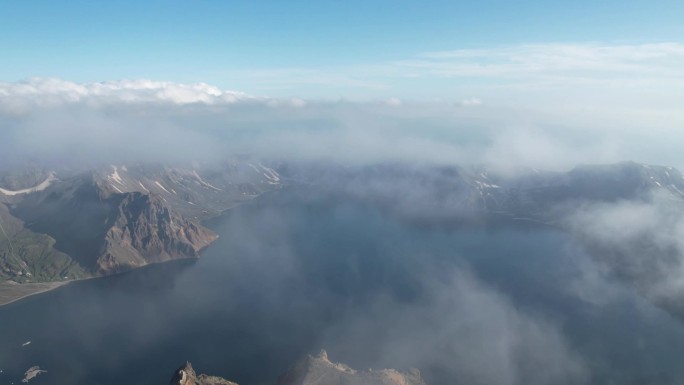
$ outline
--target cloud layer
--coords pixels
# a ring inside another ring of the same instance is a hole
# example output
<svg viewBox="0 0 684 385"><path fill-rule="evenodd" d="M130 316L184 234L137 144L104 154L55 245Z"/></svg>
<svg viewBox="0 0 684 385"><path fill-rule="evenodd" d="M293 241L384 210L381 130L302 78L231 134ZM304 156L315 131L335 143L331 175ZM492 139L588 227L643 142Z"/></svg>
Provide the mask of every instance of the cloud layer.
<svg viewBox="0 0 684 385"><path fill-rule="evenodd" d="M609 203L596 203L583 207L570 216L569 221L572 230L586 240L596 259L606 270L631 283L649 299L680 315L684 315L684 309L681 305L681 299L684 294L684 212L681 202L665 194L654 194L646 201L621 201Z"/></svg>
<svg viewBox="0 0 684 385"><path fill-rule="evenodd" d="M483 50L462 50L424 54L414 60L394 62L372 70L387 76L421 80L416 89L430 79L467 79L480 85L459 87L452 100L442 99L425 102L395 97L364 101L275 98L228 90L202 83L190 84L144 80L109 81L96 83L76 83L58 79L33 79L11 83L0 83L1 160L5 164L30 161L42 163L106 163L142 160L184 161L220 159L233 154L250 154L271 159L328 160L350 163L396 162L452 164L482 164L508 172L524 167L565 170L579 163L601 163L631 160L684 167L684 157L676 144L684 141L684 114L674 101L680 81L684 47L669 42L665 44L610 46L597 44L571 45L554 44L521 46ZM619 97L599 96L612 86ZM339 76L354 78L352 74L340 69ZM591 84L585 97L578 89Z"/></svg>
<svg viewBox="0 0 684 385"><path fill-rule="evenodd" d="M0 83L0 105L11 112L12 108L21 110L32 107L45 107L79 103L94 106L109 105L119 103L133 104L138 103L166 103L179 105L201 103L210 105L217 104L226 104L256 99L244 93L232 91L225 91L213 86L204 83L184 84L146 80L127 80L80 84L58 79L50 79L34 78L29 80L12 83Z"/></svg>

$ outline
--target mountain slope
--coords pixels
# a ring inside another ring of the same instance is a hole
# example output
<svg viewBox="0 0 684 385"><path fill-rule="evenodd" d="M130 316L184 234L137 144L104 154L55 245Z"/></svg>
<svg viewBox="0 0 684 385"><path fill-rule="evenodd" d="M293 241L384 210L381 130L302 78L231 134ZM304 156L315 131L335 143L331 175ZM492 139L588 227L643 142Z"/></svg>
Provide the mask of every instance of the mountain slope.
<svg viewBox="0 0 684 385"><path fill-rule="evenodd" d="M237 384L219 377L210 376L203 374L197 375L190 362L186 362L186 364L175 371L170 382L171 385L237 385Z"/></svg>
<svg viewBox="0 0 684 385"><path fill-rule="evenodd" d="M8 235L0 234L0 268L4 269L0 276L20 281L49 281L93 275L105 275L149 264L182 258L198 258L200 250L215 240L217 235L199 224L200 220L217 215L229 208L280 187L280 178L276 171L258 162L246 159L227 161L217 165L186 165L174 166L159 164L112 165L85 170L61 169L57 172L37 169L3 171L0 176L4 184L0 191L0 205L4 202L4 212L0 212L0 223L8 227ZM10 250L15 243L17 253Z"/></svg>
<svg viewBox="0 0 684 385"><path fill-rule="evenodd" d="M62 182L28 197L14 207L13 213L28 223L29 228L37 232L48 234L57 240L56 247L76 260L81 266L92 274L103 275L121 271L151 263L167 261L173 259L197 257L200 250L212 242L217 237L214 233L198 224L181 217L170 209L159 196L137 192L123 193L112 193L103 188L91 174L85 174Z"/></svg>
<svg viewBox="0 0 684 385"><path fill-rule="evenodd" d="M199 251L214 241L218 236L208 229L194 222L184 219L169 209L158 196L141 194L136 192L123 194L115 197L119 200L115 213L110 214L117 219L104 235L104 242L96 262L98 274L107 274L153 263L162 262L174 259L199 257Z"/></svg>
<svg viewBox="0 0 684 385"><path fill-rule="evenodd" d="M666 194L676 201L684 202L684 177L681 172L671 167L645 165L633 162L623 162L614 164L579 166L567 172L549 172L530 170L511 176L498 174L483 167L431 166L404 164L385 164L357 167L344 167L334 164L327 167L286 166L281 173L284 179L331 193L369 202L411 220L437 222L441 221L470 223L484 222L489 219L524 218L547 222L554 222L578 205L593 202L614 202L620 200L648 200L653 193Z"/></svg>
<svg viewBox="0 0 684 385"><path fill-rule="evenodd" d="M16 282L37 282L56 281L83 277L87 275L86 271L74 260L68 255L55 249L56 240L45 234L36 233L25 227L23 221L11 215L6 205L0 203L0 244L0 281L10 279Z"/></svg>
<svg viewBox="0 0 684 385"><path fill-rule="evenodd" d="M405 373L390 369L357 371L343 364L331 362L323 349L316 357L310 355L302 359L277 379L275 385L426 385L417 369L413 369ZM203 374L197 375L191 364L188 362L175 371L170 382L171 385L238 385L219 377L209 376Z"/></svg>
<svg viewBox="0 0 684 385"><path fill-rule="evenodd" d="M315 385L319 384L334 385L426 385L416 368L407 372L401 372L391 369L357 371L343 364L331 362L323 349L317 356L308 356L301 360L277 379L276 385Z"/></svg>
<svg viewBox="0 0 684 385"><path fill-rule="evenodd" d="M173 210L186 218L201 219L214 216L235 205L250 200L263 193L279 187L280 178L276 171L257 162L247 162L231 161L215 165L188 165L172 166L156 164L112 165L91 171L92 178L103 191L111 194L137 192L159 196Z"/></svg>

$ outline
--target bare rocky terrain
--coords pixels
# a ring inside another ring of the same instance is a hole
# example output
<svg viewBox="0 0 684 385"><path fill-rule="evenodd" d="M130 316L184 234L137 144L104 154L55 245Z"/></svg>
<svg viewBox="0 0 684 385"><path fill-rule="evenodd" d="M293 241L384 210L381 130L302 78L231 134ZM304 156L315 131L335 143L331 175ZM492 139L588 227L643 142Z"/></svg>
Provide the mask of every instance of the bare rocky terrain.
<svg viewBox="0 0 684 385"><path fill-rule="evenodd" d="M200 251L216 239L217 235L201 224L202 220L218 215L229 208L280 187L279 174L261 163L235 160L218 166L112 165L89 169L34 170L5 172L0 178L4 185L0 187L0 297L3 303L56 286L42 284L68 281L117 273L154 263L187 258L198 258Z"/></svg>
<svg viewBox="0 0 684 385"><path fill-rule="evenodd" d="M426 385L417 369L412 369L407 372L402 372L392 369L357 371L342 363L335 363L329 360L327 352L323 350L317 355L303 358L277 379L275 385ZM176 370L170 382L171 385L237 385L237 384L219 377L209 376L203 374L197 375L190 362Z"/></svg>
<svg viewBox="0 0 684 385"><path fill-rule="evenodd" d="M351 368L345 364L332 362L328 357L327 353L325 349L315 356L307 356L292 367L277 380L276 385L314 385L318 384L335 385L426 385L417 369L412 369L406 372L401 372L394 369L386 369L359 371Z"/></svg>
<svg viewBox="0 0 684 385"><path fill-rule="evenodd" d="M193 368L190 362L186 362L186 364L177 369L174 373L170 383L172 385L237 385L237 384L219 377L204 375L206 374L197 374Z"/></svg>
<svg viewBox="0 0 684 385"><path fill-rule="evenodd" d="M623 205L642 206L669 215L660 221L676 229L684 207L684 175L674 168L627 162L603 165L580 165L567 172L549 172L537 170L521 170L514 175L501 175L480 167L408 165L390 163L355 167L336 164L279 164L273 168L246 158L210 165L194 164L176 165L148 164L108 165L84 170L70 168L13 170L0 173L0 256L0 281L20 283L62 282L117 273L154 263L199 256L201 251L218 237L201 222L228 209L286 185L295 186L305 195L308 191L368 202L405 220L430 225L486 225L503 222L532 223L557 227L575 235L598 260L654 301L672 311L681 312L681 295L662 288L661 282L680 264L678 234L641 234L638 238L619 240L606 238L601 231L583 231L588 228L575 218L582 212L588 217L597 212L596 207L620 209ZM19 290L13 285L1 285L0 296L6 302L46 288L27 286ZM655 246L655 238L670 238L668 247ZM672 232L664 228L652 230L658 233ZM647 252L649 259L641 258Z"/></svg>

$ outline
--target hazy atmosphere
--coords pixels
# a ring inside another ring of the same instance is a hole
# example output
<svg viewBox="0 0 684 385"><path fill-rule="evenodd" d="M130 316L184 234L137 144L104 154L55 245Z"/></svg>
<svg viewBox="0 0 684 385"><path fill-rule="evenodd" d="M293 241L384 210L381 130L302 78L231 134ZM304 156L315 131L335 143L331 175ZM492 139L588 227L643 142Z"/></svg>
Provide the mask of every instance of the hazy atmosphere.
<svg viewBox="0 0 684 385"><path fill-rule="evenodd" d="M644 105L624 105L620 99L627 96L637 97L646 86L614 89L617 100L608 100L603 108L570 105L538 106L533 103L516 106L506 102L491 103L475 98L455 102L402 100L396 99L362 101L274 98L223 90L203 83L193 84L140 80L80 84L56 79L31 79L0 84L1 115L6 140L1 143L3 163L20 161L47 162L61 161L118 163L130 160L176 160L219 159L229 153L247 153L270 159L329 160L353 163L399 161L447 164L481 164L508 171L520 167L566 170L579 163L607 163L625 160L680 166L683 161L678 144L682 142L683 117L675 102L683 96L674 93L661 103L646 98ZM684 67L684 47L670 59ZM548 88L549 93L565 89L565 84ZM673 87L670 92L679 92L683 87Z"/></svg>
<svg viewBox="0 0 684 385"><path fill-rule="evenodd" d="M10 19L0 27L0 47L5 53L0 68L0 110L3 127L2 162L25 155L32 159L75 158L113 162L117 159L167 157L199 158L224 155L228 150L268 157L332 158L342 161L406 160L445 163L484 163L499 167L528 167L568 169L579 163L605 163L625 160L682 166L678 144L682 142L684 83L684 43L677 39L684 32L676 15L684 11L680 2L575 2L561 5L526 0L515 5L499 1L478 4L438 1L421 4L406 1L359 3L348 7L332 2L282 4L266 1L243 5L204 0L193 4L177 1L108 5L77 1L58 5L4 4L0 9Z"/></svg>
<svg viewBox="0 0 684 385"><path fill-rule="evenodd" d="M411 385L682 384L684 378L684 173L684 30L682 1L577 1L565 4L536 1L452 1L244 2L155 0L143 2L30 1L0 4L0 204L0 383L112 385L122 384L240 385Z"/></svg>

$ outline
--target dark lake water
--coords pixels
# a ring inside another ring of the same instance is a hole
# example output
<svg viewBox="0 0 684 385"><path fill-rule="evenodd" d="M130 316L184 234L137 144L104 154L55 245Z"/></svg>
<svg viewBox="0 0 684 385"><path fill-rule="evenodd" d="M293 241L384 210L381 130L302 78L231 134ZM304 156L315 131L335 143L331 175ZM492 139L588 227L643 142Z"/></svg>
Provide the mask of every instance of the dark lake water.
<svg viewBox="0 0 684 385"><path fill-rule="evenodd" d="M576 245L563 233L549 228L518 226L463 228L415 225L358 202L342 202L286 191L237 208L208 224L222 236L196 261L183 261L151 266L118 276L80 282L0 308L0 384L19 384L25 370L36 364L49 371L29 383L34 384L167 384L174 369L189 359L200 372L224 376L243 385L270 384L300 356L326 348L332 359L360 368L418 366L430 384L502 383L543 383L558 376L569 382L633 384L683 383L684 331L681 323L617 283L601 275Z"/></svg>

